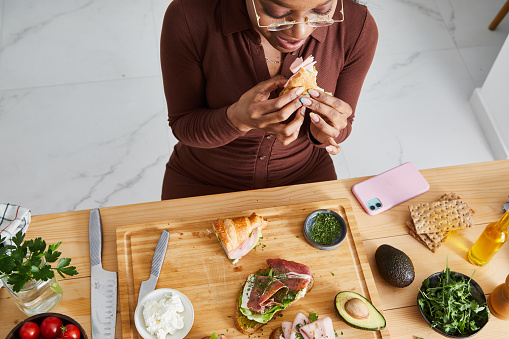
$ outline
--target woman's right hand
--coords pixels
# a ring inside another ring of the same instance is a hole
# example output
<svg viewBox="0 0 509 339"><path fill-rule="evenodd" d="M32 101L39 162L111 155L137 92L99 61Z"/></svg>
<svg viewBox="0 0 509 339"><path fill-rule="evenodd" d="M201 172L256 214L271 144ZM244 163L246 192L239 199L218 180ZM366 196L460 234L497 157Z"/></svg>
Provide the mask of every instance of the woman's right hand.
<svg viewBox="0 0 509 339"><path fill-rule="evenodd" d="M246 132L252 129L258 129L273 135L286 146L298 137L299 131L304 119L305 108L300 101L300 97L304 90L304 87L292 89L287 93L277 98L269 99L270 93L280 87L284 87L287 80L284 76L279 75L268 80L261 82L242 95L238 101L230 106L227 110L227 116L231 123L241 131ZM294 118L288 123L282 124L281 122L286 121L295 111L298 111Z"/></svg>

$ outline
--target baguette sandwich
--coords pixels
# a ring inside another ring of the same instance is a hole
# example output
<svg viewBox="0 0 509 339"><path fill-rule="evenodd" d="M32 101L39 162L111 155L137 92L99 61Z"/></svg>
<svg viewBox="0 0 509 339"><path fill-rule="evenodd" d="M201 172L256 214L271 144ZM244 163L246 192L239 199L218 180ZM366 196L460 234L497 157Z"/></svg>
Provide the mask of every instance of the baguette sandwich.
<svg viewBox="0 0 509 339"><path fill-rule="evenodd" d="M262 235L262 229L268 225L268 221L262 217L253 213L248 217L243 217L231 219L219 219L212 224L217 237L230 261L234 264L238 262L241 258L257 245L259 239Z"/></svg>
<svg viewBox="0 0 509 339"><path fill-rule="evenodd" d="M298 300L304 297L311 289L314 283L314 279L308 266L298 263L281 259L266 259L268 267L264 268L249 276L239 292L234 317L235 326L242 334L253 334L264 326L280 312L288 308Z"/></svg>
<svg viewBox="0 0 509 339"><path fill-rule="evenodd" d="M289 91L294 88L301 87L305 87L305 94L309 89L313 89L325 91L317 85L317 71L315 67L316 62L313 56L310 56L304 60L300 57L295 60L290 67L293 74L288 80L283 89L279 95L283 95Z"/></svg>
<svg viewBox="0 0 509 339"><path fill-rule="evenodd" d="M301 313L297 313L294 322L282 322L280 327L274 329L270 335L269 339L293 339L297 338L310 339L333 339L337 338L337 334L333 327L332 319L330 317L326 317L319 319L316 313L311 313L309 317Z"/></svg>

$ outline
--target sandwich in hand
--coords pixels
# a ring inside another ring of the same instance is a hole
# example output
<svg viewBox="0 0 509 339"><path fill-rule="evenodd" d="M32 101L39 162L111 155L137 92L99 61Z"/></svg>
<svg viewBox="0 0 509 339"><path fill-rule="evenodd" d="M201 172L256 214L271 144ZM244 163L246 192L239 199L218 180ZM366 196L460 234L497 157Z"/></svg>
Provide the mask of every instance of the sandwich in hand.
<svg viewBox="0 0 509 339"><path fill-rule="evenodd" d="M249 334L254 333L264 326L268 322L278 313L286 309L298 300L305 296L311 289L314 283L314 279L308 266L298 263L281 259L266 259L268 267L260 270L255 273L250 275L239 292L234 319L236 328L244 334Z"/></svg>
<svg viewBox="0 0 509 339"><path fill-rule="evenodd" d="M298 338L305 339L333 339L337 338L337 334L334 329L331 317L326 317L319 319L316 313L312 313L308 316L298 312L293 322L282 322L280 327L273 330L269 338L270 339L294 339Z"/></svg>
<svg viewBox="0 0 509 339"><path fill-rule="evenodd" d="M262 217L253 213L248 217L243 217L232 219L219 219L212 224L217 237L231 262L234 264L242 257L258 244L258 240L262 235L261 230L268 225L268 221Z"/></svg>
<svg viewBox="0 0 509 339"><path fill-rule="evenodd" d="M314 65L315 65L314 56L310 56L304 60L300 57L295 60L290 67L293 74L288 80L283 89L279 95L281 96L289 91L294 88L301 87L305 87L304 94L310 89L314 89L322 91L324 90L317 85L317 71Z"/></svg>

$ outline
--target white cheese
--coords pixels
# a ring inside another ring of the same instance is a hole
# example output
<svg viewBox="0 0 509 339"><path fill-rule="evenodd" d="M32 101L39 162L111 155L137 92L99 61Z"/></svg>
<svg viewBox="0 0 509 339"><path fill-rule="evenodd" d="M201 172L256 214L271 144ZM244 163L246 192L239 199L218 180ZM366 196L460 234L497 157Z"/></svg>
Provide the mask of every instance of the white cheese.
<svg viewBox="0 0 509 339"><path fill-rule="evenodd" d="M147 301L143 306L143 313L144 319L148 332L153 335L156 335L158 339L165 339L167 334L173 335L178 330L184 328L184 317L178 313L184 312L184 307L180 298L177 294L171 293L167 293L164 298L158 301L154 300Z"/></svg>
<svg viewBox="0 0 509 339"><path fill-rule="evenodd" d="M255 275L253 274L248 277L244 286L242 298L241 307L247 309L248 309L247 304L250 298L251 291L254 286L255 280Z"/></svg>

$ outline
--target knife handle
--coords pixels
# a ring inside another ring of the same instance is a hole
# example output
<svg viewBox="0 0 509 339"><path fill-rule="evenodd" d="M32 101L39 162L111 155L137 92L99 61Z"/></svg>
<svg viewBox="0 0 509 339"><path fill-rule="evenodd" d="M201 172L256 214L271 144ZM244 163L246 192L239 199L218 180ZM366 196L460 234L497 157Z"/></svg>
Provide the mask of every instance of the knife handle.
<svg viewBox="0 0 509 339"><path fill-rule="evenodd" d="M89 223L89 237L90 255L90 259L91 267L98 265L101 265L102 237L102 228L100 214L99 209L91 209Z"/></svg>
<svg viewBox="0 0 509 339"><path fill-rule="evenodd" d="M166 250L169 238L169 233L167 230L163 230L161 235L156 246L152 262L151 273L152 274L158 277L162 267L162 266L166 252Z"/></svg>

